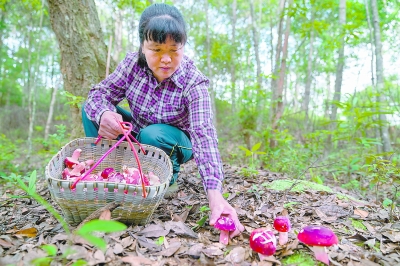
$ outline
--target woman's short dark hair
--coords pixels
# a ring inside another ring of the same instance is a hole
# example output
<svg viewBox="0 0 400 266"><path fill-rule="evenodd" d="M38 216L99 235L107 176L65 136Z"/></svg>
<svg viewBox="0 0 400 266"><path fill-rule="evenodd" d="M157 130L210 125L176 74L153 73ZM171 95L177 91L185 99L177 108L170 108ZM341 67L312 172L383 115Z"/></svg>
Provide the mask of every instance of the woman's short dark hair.
<svg viewBox="0 0 400 266"><path fill-rule="evenodd" d="M139 56L138 64L142 67L148 67L146 59L142 51L142 46L145 40L148 41L153 41L159 43L165 43L168 36L171 38L177 43L186 44L187 39L186 24L182 15L176 7L161 3L155 3L146 8L142 13L139 24L139 37L140 41Z"/></svg>

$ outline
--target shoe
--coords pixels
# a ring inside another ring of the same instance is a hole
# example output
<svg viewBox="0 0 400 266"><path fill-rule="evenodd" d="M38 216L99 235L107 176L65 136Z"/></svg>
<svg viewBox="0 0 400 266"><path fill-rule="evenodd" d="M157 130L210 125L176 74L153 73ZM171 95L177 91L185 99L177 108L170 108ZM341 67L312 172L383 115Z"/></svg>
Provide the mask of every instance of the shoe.
<svg viewBox="0 0 400 266"><path fill-rule="evenodd" d="M179 188L178 184L177 183L176 181L175 183L174 183L168 187L168 188L165 194L164 193L164 198L167 199L171 198L178 192Z"/></svg>

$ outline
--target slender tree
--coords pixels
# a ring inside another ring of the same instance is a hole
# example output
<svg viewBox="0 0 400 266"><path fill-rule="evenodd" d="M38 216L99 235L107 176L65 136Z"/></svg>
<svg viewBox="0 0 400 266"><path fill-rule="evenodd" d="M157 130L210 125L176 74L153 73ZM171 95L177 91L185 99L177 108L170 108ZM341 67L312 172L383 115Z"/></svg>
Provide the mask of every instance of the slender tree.
<svg viewBox="0 0 400 266"><path fill-rule="evenodd" d="M311 89L311 85L313 77L313 59L314 37L315 33L314 28L314 14L313 7L311 7L311 26L309 34L309 45L307 61L307 71L306 78L305 91L303 99L303 104L302 108L305 113L305 119L306 119L305 123L307 126L308 120L309 106Z"/></svg>
<svg viewBox="0 0 400 266"><path fill-rule="evenodd" d="M376 67L376 77L377 83L376 83L378 95L377 97L378 103L382 103L384 101L383 97L384 81L384 73L382 53L381 31L380 28L380 20L378 11L377 0L371 0L371 8L373 20L374 35L375 43ZM380 127L380 131L382 140L382 146L383 152L391 152L391 147L390 138L387 124L387 120L386 115L380 111L379 118L382 123Z"/></svg>
<svg viewBox="0 0 400 266"><path fill-rule="evenodd" d="M284 42L282 48L282 56L280 64L279 75L277 84L276 89L276 106L273 111L272 120L272 132L278 129L278 125L279 121L283 114L284 109L283 100L283 95L286 73L286 61L288 53L288 45L290 32L291 22L291 16L290 11L292 6L293 0L289 0L288 5L288 11L286 17L285 29L284 38ZM273 148L276 146L276 141L273 132L270 139L270 147Z"/></svg>
<svg viewBox="0 0 400 266"><path fill-rule="evenodd" d="M339 5L339 29L340 35L339 40L338 59L336 68L335 91L333 97L333 101L339 102L341 98L341 91L343 75L343 70L345 61L344 54L345 42L344 44L345 36L345 31L344 27L346 23L346 0L340 0ZM337 116L337 105L333 103L331 113L331 121L335 121ZM337 123L332 123L333 128Z"/></svg>
<svg viewBox="0 0 400 266"><path fill-rule="evenodd" d="M372 26L368 0L364 0L364 5L365 3L367 21L369 32L369 37L371 53L371 66L370 64L371 70L371 84L375 91L376 90L375 81L374 75L375 75L374 70L375 58L374 53L375 55L374 48L373 31ZM380 129L379 127L375 127L375 135L376 139L381 139L381 134ZM377 151L379 153L381 153L382 149L381 145L376 145ZM373 118L375 121L379 120L379 119L378 115L374 115Z"/></svg>
<svg viewBox="0 0 400 266"><path fill-rule="evenodd" d="M231 58L232 58L230 66L231 82L231 97L232 113L236 112L236 64L234 63L236 60L236 51L237 47L236 44L236 32L237 10L237 0L233 0L232 3L231 30L232 30L231 37L231 47L232 49L231 54Z"/></svg>
<svg viewBox="0 0 400 266"><path fill-rule="evenodd" d="M215 92L213 88L212 77L211 53L210 29L209 26L209 15L208 0L205 0L206 14L206 33L207 53L207 65L208 77L210 80L210 91L211 101L213 112L213 118L215 126L217 127L217 122L216 113L217 113L216 109L215 96Z"/></svg>

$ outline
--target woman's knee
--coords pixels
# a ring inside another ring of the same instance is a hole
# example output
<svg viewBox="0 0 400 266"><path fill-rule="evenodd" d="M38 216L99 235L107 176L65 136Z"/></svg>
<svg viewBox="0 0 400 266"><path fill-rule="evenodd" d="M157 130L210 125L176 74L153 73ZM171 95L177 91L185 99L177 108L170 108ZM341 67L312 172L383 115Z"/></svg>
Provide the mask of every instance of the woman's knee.
<svg viewBox="0 0 400 266"><path fill-rule="evenodd" d="M165 141L163 137L164 133L162 129L161 125L155 124L151 125L150 125L145 128L141 129L137 137L138 141L141 143L154 146L156 147L160 147L160 143Z"/></svg>

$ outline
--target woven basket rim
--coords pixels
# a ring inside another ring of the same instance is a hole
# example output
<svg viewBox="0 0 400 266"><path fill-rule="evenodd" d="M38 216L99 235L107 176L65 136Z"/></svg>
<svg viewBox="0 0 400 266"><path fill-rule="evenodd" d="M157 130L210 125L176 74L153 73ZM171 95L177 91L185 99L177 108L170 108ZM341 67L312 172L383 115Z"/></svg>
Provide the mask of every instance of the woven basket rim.
<svg viewBox="0 0 400 266"><path fill-rule="evenodd" d="M46 180L50 179L57 182L62 182L63 184L68 183L70 186L76 180L66 180L53 177L50 174L50 170L49 170L51 162L57 158L63 150L67 148L71 144L78 141L91 140L95 142L97 138L89 137L80 138L74 139L68 142L68 143L61 147L59 151L50 159L45 168L45 176ZM162 154L167 158L168 158L167 162L170 170L168 176L164 181L157 185L144 186L147 188L157 188L163 186L167 183L169 186L170 179L171 181L173 171L172 170L172 163L167 154L161 149L151 145L144 144L140 144L143 148L148 147L154 150L156 150ZM99 181L89 181L83 180L78 183L88 184L86 183L104 183L106 188L108 184L113 185L123 185L126 187L136 187L141 188L141 184L136 185L134 184L128 184L119 182ZM118 141L116 140L103 139L96 145L100 145L100 143L106 142L114 144ZM132 143L136 146L139 147L136 143ZM93 186L96 187L96 185Z"/></svg>

